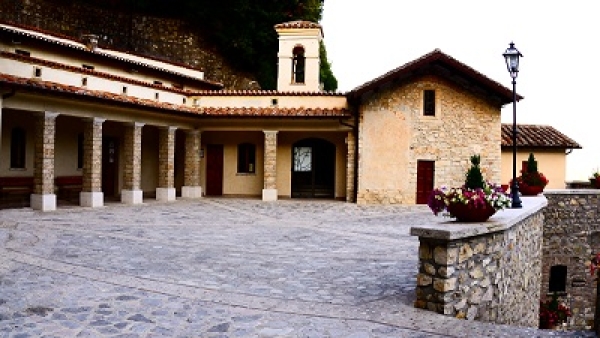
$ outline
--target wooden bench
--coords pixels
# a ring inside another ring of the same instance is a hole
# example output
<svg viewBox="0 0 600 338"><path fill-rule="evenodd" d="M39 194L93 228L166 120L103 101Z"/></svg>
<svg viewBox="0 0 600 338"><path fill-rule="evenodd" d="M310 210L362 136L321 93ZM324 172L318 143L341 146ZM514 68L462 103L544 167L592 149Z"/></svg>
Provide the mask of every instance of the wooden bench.
<svg viewBox="0 0 600 338"><path fill-rule="evenodd" d="M59 176L55 178L55 185L57 189L57 199L77 202L79 199L79 194L82 190L82 176Z"/></svg>
<svg viewBox="0 0 600 338"><path fill-rule="evenodd" d="M30 205L30 196L33 192L34 181L33 177L0 177L0 205L8 207L25 207Z"/></svg>

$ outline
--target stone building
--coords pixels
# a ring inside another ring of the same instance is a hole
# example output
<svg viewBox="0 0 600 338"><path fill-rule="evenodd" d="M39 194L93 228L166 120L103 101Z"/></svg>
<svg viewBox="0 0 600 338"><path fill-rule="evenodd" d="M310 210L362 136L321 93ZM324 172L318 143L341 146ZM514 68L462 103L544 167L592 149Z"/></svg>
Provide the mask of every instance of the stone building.
<svg viewBox="0 0 600 338"><path fill-rule="evenodd" d="M206 79L200 69L100 47L96 35L86 35L76 39L14 24L0 23L0 123L0 200L24 203L41 210L55 210L58 200L68 200L83 206L96 207L104 205L105 198L131 204L142 203L144 197L173 202L176 197L193 198L204 196L253 196L268 200L280 198L329 198L361 203L421 203L435 184L460 184L471 154L480 153L489 179L500 181L500 108L512 100L512 91L437 49L345 94L321 91L318 79L319 66L318 49L323 33L321 26L310 22L296 21L275 25L279 37L278 90L226 90L214 79Z"/></svg>

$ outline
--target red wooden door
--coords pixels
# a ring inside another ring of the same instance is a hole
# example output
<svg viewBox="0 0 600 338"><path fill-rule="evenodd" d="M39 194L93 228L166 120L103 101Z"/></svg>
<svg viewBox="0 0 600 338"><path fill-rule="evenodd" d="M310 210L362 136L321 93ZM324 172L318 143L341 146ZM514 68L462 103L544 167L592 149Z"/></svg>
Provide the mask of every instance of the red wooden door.
<svg viewBox="0 0 600 338"><path fill-rule="evenodd" d="M206 196L221 196L223 193L223 145L207 145L207 152L206 156L207 160L206 187Z"/></svg>
<svg viewBox="0 0 600 338"><path fill-rule="evenodd" d="M118 140L113 137L104 137L102 147L102 191L105 197L116 197L116 189L118 170Z"/></svg>
<svg viewBox="0 0 600 338"><path fill-rule="evenodd" d="M435 161L431 161L419 160L417 163L417 180L416 203L419 204L427 204L428 198L430 194L434 187Z"/></svg>

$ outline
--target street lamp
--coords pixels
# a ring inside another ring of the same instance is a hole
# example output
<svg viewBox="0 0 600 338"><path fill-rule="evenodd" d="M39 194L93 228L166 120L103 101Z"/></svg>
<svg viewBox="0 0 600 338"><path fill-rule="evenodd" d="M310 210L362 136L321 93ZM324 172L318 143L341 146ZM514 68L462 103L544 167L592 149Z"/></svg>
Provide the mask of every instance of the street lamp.
<svg viewBox="0 0 600 338"><path fill-rule="evenodd" d="M513 159L511 192L512 204L512 208L522 208L522 203L519 194L519 187L516 178L516 163L517 141L516 114L516 80L519 70L519 58L523 56L515 47L513 42L511 42L508 48L503 55L505 59L508 71L512 79L513 91L513 116L512 137Z"/></svg>

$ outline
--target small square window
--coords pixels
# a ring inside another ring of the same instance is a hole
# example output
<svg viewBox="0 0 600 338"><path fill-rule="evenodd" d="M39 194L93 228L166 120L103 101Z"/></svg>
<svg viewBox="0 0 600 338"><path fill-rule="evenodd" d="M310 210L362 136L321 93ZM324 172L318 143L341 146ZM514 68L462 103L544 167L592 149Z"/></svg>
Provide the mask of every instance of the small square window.
<svg viewBox="0 0 600 338"><path fill-rule="evenodd" d="M158 100L159 100L159 93L155 93L155 99Z"/></svg>
<svg viewBox="0 0 600 338"><path fill-rule="evenodd" d="M123 94L127 94L127 87L125 86L122 87L122 92Z"/></svg>
<svg viewBox="0 0 600 338"><path fill-rule="evenodd" d="M37 66L34 70L34 76L37 77L41 77L42 75L42 70L41 68L37 68Z"/></svg>
<svg viewBox="0 0 600 338"><path fill-rule="evenodd" d="M184 97L182 101L183 104L185 105L187 101L185 97Z"/></svg>
<svg viewBox="0 0 600 338"><path fill-rule="evenodd" d="M423 102L423 115L428 116L435 116L435 111L436 109L435 105L436 101L435 94L435 90L426 90L424 91Z"/></svg>
<svg viewBox="0 0 600 338"><path fill-rule="evenodd" d="M87 77L83 77L82 80L82 86L87 86L88 82L88 81Z"/></svg>

